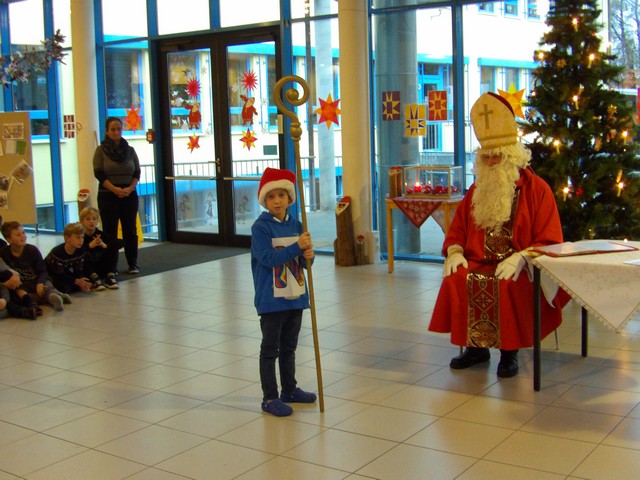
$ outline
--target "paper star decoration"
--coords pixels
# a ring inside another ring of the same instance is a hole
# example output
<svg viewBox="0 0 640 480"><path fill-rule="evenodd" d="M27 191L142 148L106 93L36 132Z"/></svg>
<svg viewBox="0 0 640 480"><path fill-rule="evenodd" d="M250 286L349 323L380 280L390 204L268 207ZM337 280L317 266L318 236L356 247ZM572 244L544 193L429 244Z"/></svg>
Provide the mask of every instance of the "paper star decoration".
<svg viewBox="0 0 640 480"><path fill-rule="evenodd" d="M190 97L195 99L199 96L200 90L200 84L198 80L196 79L190 79L187 84L186 89L187 92Z"/></svg>
<svg viewBox="0 0 640 480"><path fill-rule="evenodd" d="M516 91L514 84L511 84L508 91L498 90L499 95L505 99L511 106L513 110L516 117L524 118L524 113L522 107L522 98L525 91L524 89Z"/></svg>
<svg viewBox="0 0 640 480"><path fill-rule="evenodd" d="M404 136L409 137L426 136L426 105L420 104L405 104L405 116L404 125L405 131Z"/></svg>
<svg viewBox="0 0 640 480"><path fill-rule="evenodd" d="M139 108L136 108L132 105L130 109L125 109L126 113L126 117L124 120L126 130L133 130L134 132L138 130L142 130L141 122L142 118L138 113Z"/></svg>
<svg viewBox="0 0 640 480"><path fill-rule="evenodd" d="M255 73L250 71L251 72L247 72L243 73L241 83L242 81L242 85L248 90L251 90L255 89L258 83L256 74Z"/></svg>
<svg viewBox="0 0 640 480"><path fill-rule="evenodd" d="M400 120L400 91L386 91L382 93L382 107L383 105L382 119L385 121Z"/></svg>
<svg viewBox="0 0 640 480"><path fill-rule="evenodd" d="M326 101L319 98L318 99L320 103L320 107L313 111L321 116L318 120L318 124L325 122L327 123L327 128L330 128L332 123L339 125L338 116L341 112L338 106L340 99L333 101L331 94L329 94Z"/></svg>
<svg viewBox="0 0 640 480"><path fill-rule="evenodd" d="M195 135L189 137L189 141L186 148L190 149L191 154L195 148L200 148L199 143L199 137Z"/></svg>
<svg viewBox="0 0 640 480"><path fill-rule="evenodd" d="M249 128L247 131L243 133L243 137L239 140L244 143L243 147L246 147L250 151L251 147L255 147L255 141L257 141L257 137L253 136L253 134Z"/></svg>
<svg viewBox="0 0 640 480"><path fill-rule="evenodd" d="M447 121L448 112L447 91L445 90L440 91L438 90L428 91L428 121Z"/></svg>

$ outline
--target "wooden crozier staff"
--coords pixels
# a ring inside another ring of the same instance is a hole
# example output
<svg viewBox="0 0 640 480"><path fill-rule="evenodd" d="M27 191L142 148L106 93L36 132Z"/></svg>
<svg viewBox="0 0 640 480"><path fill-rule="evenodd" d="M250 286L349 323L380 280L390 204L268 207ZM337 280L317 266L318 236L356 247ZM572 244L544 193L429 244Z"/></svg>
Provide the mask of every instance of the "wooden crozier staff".
<svg viewBox="0 0 640 480"><path fill-rule="evenodd" d="M294 147L296 166L296 174L298 191L300 198L301 219L304 231L308 231L307 222L300 155L300 148L299 144L302 133L301 125L296 113L286 107L283 103L281 96L281 91L284 85L289 82L296 82L300 84L303 89L303 95L300 99L298 89L292 88L285 91L285 97L288 103L294 106L299 106L305 104L309 97L309 87L305 80L298 76L292 75L284 77L277 81L274 87L274 99L280 111L285 115L291 119L290 134ZM312 269L310 260L306 258L306 265L308 277L308 285L311 317L317 379L319 404L320 412L324 412L324 402L322 376L316 319Z"/></svg>

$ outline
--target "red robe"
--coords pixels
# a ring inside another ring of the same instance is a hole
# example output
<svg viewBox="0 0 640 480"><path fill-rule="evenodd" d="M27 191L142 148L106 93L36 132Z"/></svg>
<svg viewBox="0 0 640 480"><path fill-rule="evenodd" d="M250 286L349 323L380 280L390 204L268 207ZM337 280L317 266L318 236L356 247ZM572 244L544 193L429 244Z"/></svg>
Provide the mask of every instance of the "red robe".
<svg viewBox="0 0 640 480"><path fill-rule="evenodd" d="M494 275L496 265L513 252L518 252L529 247L563 242L561 224L554 196L548 185L528 168L522 171L517 183L512 220L505 225L505 235L495 238L485 237L485 229L479 229L474 223L471 212L472 198L476 185L471 186L455 213L454 219L443 244L444 255L450 245L461 245L464 249L464 256L468 262L468 269L460 265L457 271L443 280L431 319L429 330L442 333L451 332L451 343L462 346L487 346L509 350L533 346L533 286L524 268L517 280L498 280ZM554 300L555 309L543 298L541 302L541 333L543 338L558 327L562 320L561 308L568 302L568 296L560 289ZM500 251L503 255L496 255L495 251Z"/></svg>

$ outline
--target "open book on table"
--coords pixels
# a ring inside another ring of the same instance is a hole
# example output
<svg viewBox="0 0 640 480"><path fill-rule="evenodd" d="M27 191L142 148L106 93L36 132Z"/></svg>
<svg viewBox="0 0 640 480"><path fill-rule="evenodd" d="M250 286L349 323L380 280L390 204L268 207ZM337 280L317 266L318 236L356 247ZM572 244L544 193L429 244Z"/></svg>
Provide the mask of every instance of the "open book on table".
<svg viewBox="0 0 640 480"><path fill-rule="evenodd" d="M561 257L579 255L628 251L637 250L636 247L620 242L604 240L590 240L578 242L567 242L545 246L538 247L534 247L532 251L554 257Z"/></svg>

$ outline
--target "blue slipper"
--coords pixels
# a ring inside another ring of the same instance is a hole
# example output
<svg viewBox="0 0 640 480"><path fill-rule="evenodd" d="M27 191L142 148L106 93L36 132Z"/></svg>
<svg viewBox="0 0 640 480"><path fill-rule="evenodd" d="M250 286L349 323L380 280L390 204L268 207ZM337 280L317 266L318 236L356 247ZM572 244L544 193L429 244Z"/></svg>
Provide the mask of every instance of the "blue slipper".
<svg viewBox="0 0 640 480"><path fill-rule="evenodd" d="M297 388L293 393L289 394L282 393L280 397L281 400L286 403L314 403L316 400L316 395L311 392L304 392L301 388Z"/></svg>
<svg viewBox="0 0 640 480"><path fill-rule="evenodd" d="M293 409L289 406L284 403L279 399L275 399L267 402L262 402L261 407L263 411L271 414L278 417L282 417L291 415L293 413Z"/></svg>

